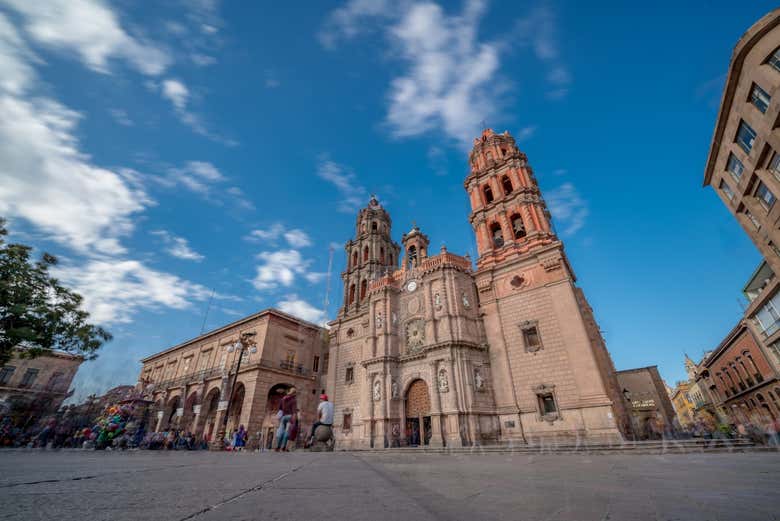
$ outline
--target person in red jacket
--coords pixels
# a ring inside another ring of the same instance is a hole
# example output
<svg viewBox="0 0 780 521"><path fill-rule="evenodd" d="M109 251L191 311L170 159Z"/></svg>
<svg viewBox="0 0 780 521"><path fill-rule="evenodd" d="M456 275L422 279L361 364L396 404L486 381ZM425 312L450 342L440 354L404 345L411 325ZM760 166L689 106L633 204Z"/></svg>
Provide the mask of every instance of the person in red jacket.
<svg viewBox="0 0 780 521"><path fill-rule="evenodd" d="M277 436L277 444L276 451L286 451L287 440L289 436L288 425L290 421L297 410L296 390L293 386L281 401L280 406L280 410L282 413L279 430Z"/></svg>

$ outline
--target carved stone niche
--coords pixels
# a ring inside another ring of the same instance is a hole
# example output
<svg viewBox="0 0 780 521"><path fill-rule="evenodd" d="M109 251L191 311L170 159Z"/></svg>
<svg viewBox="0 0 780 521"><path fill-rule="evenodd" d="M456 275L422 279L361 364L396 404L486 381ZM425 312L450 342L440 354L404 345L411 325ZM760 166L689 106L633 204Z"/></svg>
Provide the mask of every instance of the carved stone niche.
<svg viewBox="0 0 780 521"><path fill-rule="evenodd" d="M537 320L525 320L518 324L523 340L525 351L529 353L535 353L539 351L543 348L542 344Z"/></svg>
<svg viewBox="0 0 780 521"><path fill-rule="evenodd" d="M554 392L555 388L555 384L543 384L545 383L532 387L532 391L536 394L539 408L540 419L552 424L553 423L561 418L557 400ZM545 403L549 403L548 400L551 400L555 410L553 411L545 411Z"/></svg>
<svg viewBox="0 0 780 521"><path fill-rule="evenodd" d="M553 271L560 268L562 261L561 257L557 256L558 257L550 257L542 259L541 263L546 272Z"/></svg>

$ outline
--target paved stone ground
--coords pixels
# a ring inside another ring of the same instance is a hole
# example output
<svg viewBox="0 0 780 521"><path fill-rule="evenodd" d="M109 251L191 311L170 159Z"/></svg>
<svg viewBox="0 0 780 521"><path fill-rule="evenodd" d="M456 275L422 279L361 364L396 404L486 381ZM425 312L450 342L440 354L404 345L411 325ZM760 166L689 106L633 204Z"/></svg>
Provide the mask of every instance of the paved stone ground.
<svg viewBox="0 0 780 521"><path fill-rule="evenodd" d="M475 455L343 453L250 453L166 452L0 451L0 519L17 520L196 520L311 520L334 519L345 521L400 520L404 521L501 519L530 521L649 520L750 520L763 521L779 519L780 453L653 455L529 455L495 454Z"/></svg>

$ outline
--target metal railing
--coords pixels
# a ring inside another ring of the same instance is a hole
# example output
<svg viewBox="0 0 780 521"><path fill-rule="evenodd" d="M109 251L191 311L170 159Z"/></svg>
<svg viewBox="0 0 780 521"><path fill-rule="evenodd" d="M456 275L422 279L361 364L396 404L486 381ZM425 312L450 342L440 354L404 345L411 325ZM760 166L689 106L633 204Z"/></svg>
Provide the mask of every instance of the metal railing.
<svg viewBox="0 0 780 521"><path fill-rule="evenodd" d="M232 364L228 372L221 367L215 367L203 370L190 374L156 383L152 383L155 389L165 389L184 386L189 384L224 375L234 375L238 363ZM262 359L260 361L249 363L244 362L241 367L241 371L259 367L286 372L294 375L308 377L313 373L302 364L297 364L284 360L276 362L270 360Z"/></svg>

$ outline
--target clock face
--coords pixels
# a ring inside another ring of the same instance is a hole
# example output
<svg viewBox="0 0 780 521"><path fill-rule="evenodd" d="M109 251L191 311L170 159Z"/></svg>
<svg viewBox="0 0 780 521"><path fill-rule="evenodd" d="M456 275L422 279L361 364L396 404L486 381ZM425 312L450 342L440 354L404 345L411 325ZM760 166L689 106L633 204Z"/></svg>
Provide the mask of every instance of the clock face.
<svg viewBox="0 0 780 521"><path fill-rule="evenodd" d="M414 279L407 284L407 291L410 292L414 292L417 288L417 283Z"/></svg>

